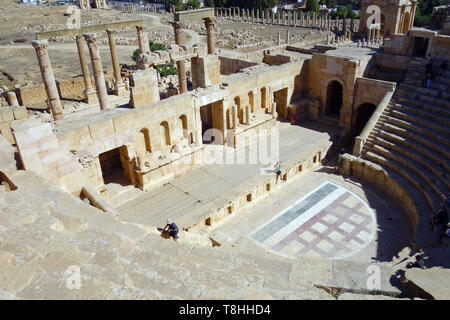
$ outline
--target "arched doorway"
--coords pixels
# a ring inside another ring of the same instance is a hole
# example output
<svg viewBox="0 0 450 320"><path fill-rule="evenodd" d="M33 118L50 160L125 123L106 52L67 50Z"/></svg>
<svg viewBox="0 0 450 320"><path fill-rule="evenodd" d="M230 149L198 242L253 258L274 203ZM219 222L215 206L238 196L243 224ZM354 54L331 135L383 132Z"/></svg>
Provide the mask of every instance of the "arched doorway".
<svg viewBox="0 0 450 320"><path fill-rule="evenodd" d="M365 103L361 105L360 105L355 114L353 129L354 136L358 136L364 128L374 111L375 111L376 107L374 104L370 103Z"/></svg>
<svg viewBox="0 0 450 320"><path fill-rule="evenodd" d="M343 101L343 88L341 84L337 81L333 80L327 85L326 102L325 115L334 116L339 116Z"/></svg>
<svg viewBox="0 0 450 320"><path fill-rule="evenodd" d="M144 147L145 152L152 152L151 147L151 145L149 131L147 128L143 128L140 132L141 145Z"/></svg>
<svg viewBox="0 0 450 320"><path fill-rule="evenodd" d="M402 33L405 34L407 33L409 29L410 19L410 13L408 12L406 12L404 16L402 29Z"/></svg>
<svg viewBox="0 0 450 320"><path fill-rule="evenodd" d="M185 116L184 114L179 117L181 128L183 132L183 138L188 138L188 126L186 114Z"/></svg>
<svg viewBox="0 0 450 320"><path fill-rule="evenodd" d="M160 131L162 148L167 145L168 146L170 146L171 145L169 127L167 121L163 121L160 125Z"/></svg>

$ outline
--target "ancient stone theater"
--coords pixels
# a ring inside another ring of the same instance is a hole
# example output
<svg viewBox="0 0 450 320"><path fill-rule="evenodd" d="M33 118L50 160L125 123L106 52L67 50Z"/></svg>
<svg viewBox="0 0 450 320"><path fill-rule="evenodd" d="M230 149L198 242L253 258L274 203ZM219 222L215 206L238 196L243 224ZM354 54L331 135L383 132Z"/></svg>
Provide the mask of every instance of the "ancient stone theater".
<svg viewBox="0 0 450 320"><path fill-rule="evenodd" d="M114 14L115 21L87 23L75 28L62 26L35 32L33 39L20 45L33 53L30 58L40 77L36 86L16 86L0 94L0 299L450 299L448 230L450 146L450 16L448 5L434 8L435 28L413 27L417 0L362 0L360 19L333 19L329 13L312 14L287 8L274 11L237 8L209 8L164 12L153 4L107 6L105 1L80 1L81 14ZM62 77L55 45L61 52L73 48L77 77ZM165 47L154 51L155 27L167 29ZM169 219L178 226L178 239L160 232ZM139 49L132 64L118 53ZM161 66L177 73L169 76L161 74ZM124 33L135 40L122 44ZM379 278L370 281L374 269ZM255 41L250 34L262 34Z"/></svg>

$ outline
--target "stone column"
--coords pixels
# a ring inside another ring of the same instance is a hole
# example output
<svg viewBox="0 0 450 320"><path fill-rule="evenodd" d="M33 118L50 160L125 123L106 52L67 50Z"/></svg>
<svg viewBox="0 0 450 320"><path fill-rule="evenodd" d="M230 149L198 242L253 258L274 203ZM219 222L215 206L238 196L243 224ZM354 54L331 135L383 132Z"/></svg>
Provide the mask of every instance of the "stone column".
<svg viewBox="0 0 450 320"><path fill-rule="evenodd" d="M123 95L126 90L123 82L121 76L121 71L120 66L118 61L116 45L115 34L116 30L106 30L108 35L112 64L113 64L114 76L115 81L114 84L114 91L115 95L119 96Z"/></svg>
<svg viewBox="0 0 450 320"><path fill-rule="evenodd" d="M251 120L252 116L251 111L251 106L249 105L248 104L245 108L246 116L246 124L249 125L251 124Z"/></svg>
<svg viewBox="0 0 450 320"><path fill-rule="evenodd" d="M297 25L298 13L295 9L294 14L294 27L298 26Z"/></svg>
<svg viewBox="0 0 450 320"><path fill-rule="evenodd" d="M281 12L277 11L277 23L279 26L280 22L280 13Z"/></svg>
<svg viewBox="0 0 450 320"><path fill-rule="evenodd" d="M290 34L289 30L287 30L286 35L286 44L289 44L290 42Z"/></svg>
<svg viewBox="0 0 450 320"><path fill-rule="evenodd" d="M278 47L281 43L281 34L282 33L278 32L278 36L277 43Z"/></svg>
<svg viewBox="0 0 450 320"><path fill-rule="evenodd" d="M101 110L105 110L109 109L109 104L107 96L107 91L104 77L102 64L99 50L97 44L96 38L94 34L85 34L84 37L87 42L90 54L91 59L91 63L93 68L94 77L97 90L97 94Z"/></svg>
<svg viewBox="0 0 450 320"><path fill-rule="evenodd" d="M64 118L62 107L57 87L48 53L48 44L47 40L42 40L40 41L36 40L31 43L35 49L42 77L46 91L47 95L47 104L52 113L54 120L59 120Z"/></svg>
<svg viewBox="0 0 450 320"><path fill-rule="evenodd" d="M96 93L92 86L90 74L83 46L83 42L82 35L76 35L76 41L78 52L81 67L85 89L83 93L85 98L84 97L84 101L89 104L96 103L98 102L97 98Z"/></svg>
<svg viewBox="0 0 450 320"><path fill-rule="evenodd" d="M215 52L215 32L214 28L215 26L215 22L210 18L203 18L206 30L207 38L207 50L208 54L214 54Z"/></svg>
<svg viewBox="0 0 450 320"><path fill-rule="evenodd" d="M179 90L180 94L187 92L187 85L186 74L185 61L181 60L176 62L177 66L177 70L179 86ZM173 21L172 23L173 29L174 27L175 42L178 46L182 46L183 44L182 33L181 22L177 21Z"/></svg>
<svg viewBox="0 0 450 320"><path fill-rule="evenodd" d="M141 54L145 53L144 37L143 36L144 31L142 26L136 26L138 38L139 49Z"/></svg>
<svg viewBox="0 0 450 320"><path fill-rule="evenodd" d="M236 129L239 125L238 113L238 109L237 105L233 105L233 129Z"/></svg>
<svg viewBox="0 0 450 320"><path fill-rule="evenodd" d="M143 31L142 35L144 44L144 52L146 53L150 53L151 51L150 52L149 36L149 32L147 28L143 27Z"/></svg>
<svg viewBox="0 0 450 320"><path fill-rule="evenodd" d="M376 43L378 44L380 41L380 30L379 26L376 30Z"/></svg>

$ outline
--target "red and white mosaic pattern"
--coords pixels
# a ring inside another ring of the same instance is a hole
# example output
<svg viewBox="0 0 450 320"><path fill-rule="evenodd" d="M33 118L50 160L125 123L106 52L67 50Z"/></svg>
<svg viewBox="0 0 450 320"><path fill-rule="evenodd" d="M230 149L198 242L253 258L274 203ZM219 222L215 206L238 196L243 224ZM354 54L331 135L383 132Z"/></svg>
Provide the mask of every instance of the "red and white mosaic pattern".
<svg viewBox="0 0 450 320"><path fill-rule="evenodd" d="M295 225L296 221L288 229L289 234L284 233L281 240L277 239L276 243L270 241L261 244L268 249L284 256L295 257L301 256L335 258L345 258L359 251L365 247L373 240L376 229L376 222L372 211L364 201L347 190L339 186L340 195L336 198L330 197L330 201L314 215L305 221L299 220L297 225Z"/></svg>

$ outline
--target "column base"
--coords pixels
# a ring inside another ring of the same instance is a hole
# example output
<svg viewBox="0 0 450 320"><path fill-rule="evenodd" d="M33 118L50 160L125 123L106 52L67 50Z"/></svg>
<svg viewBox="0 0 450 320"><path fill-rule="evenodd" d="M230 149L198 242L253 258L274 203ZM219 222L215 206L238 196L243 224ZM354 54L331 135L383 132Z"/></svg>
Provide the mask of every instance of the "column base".
<svg viewBox="0 0 450 320"><path fill-rule="evenodd" d="M123 83L119 84L114 84L114 94L117 96L124 96L127 90L126 91L125 84Z"/></svg>
<svg viewBox="0 0 450 320"><path fill-rule="evenodd" d="M96 91L93 90L88 92L85 91L84 94L84 101L88 104L96 104L100 101L98 101L98 97Z"/></svg>

